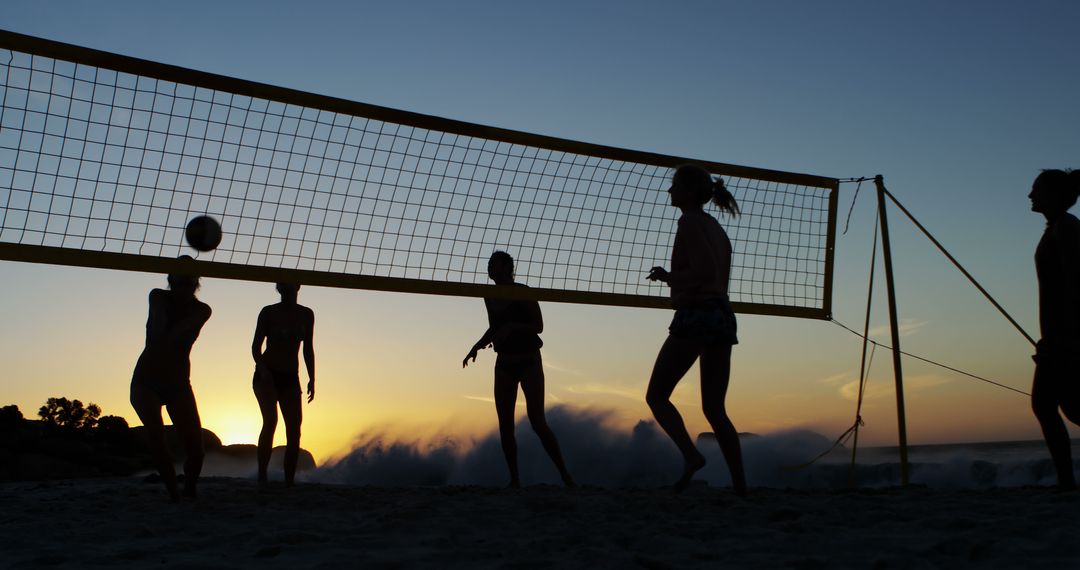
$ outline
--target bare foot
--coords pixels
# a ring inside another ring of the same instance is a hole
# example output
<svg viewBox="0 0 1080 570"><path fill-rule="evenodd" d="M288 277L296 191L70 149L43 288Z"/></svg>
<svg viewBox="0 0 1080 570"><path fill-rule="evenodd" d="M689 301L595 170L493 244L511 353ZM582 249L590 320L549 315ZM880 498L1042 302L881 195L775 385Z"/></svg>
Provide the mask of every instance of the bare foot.
<svg viewBox="0 0 1080 570"><path fill-rule="evenodd" d="M673 486L676 493L682 492L689 486L694 474L705 466L706 462L705 458L699 453L695 459L684 463L684 470L682 476Z"/></svg>

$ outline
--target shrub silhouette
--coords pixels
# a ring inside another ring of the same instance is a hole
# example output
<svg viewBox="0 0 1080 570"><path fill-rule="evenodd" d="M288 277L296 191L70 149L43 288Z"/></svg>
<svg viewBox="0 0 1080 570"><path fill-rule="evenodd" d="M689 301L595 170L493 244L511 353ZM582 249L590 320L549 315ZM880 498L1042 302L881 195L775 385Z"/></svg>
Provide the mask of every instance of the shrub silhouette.
<svg viewBox="0 0 1080 570"><path fill-rule="evenodd" d="M14 431L20 427L23 420L23 415L16 405L7 405L0 408L0 433L5 433Z"/></svg>
<svg viewBox="0 0 1080 570"><path fill-rule="evenodd" d="M99 418L96 424L96 428L99 432L106 433L121 432L125 433L129 429L129 425L123 417L112 415L108 415Z"/></svg>
<svg viewBox="0 0 1080 570"><path fill-rule="evenodd" d="M52 397L47 400L46 404L39 409L38 416L47 424L61 428L72 429L92 428L97 424L101 411L100 407L92 403L85 407L81 401L77 399L72 401L62 397L58 398Z"/></svg>

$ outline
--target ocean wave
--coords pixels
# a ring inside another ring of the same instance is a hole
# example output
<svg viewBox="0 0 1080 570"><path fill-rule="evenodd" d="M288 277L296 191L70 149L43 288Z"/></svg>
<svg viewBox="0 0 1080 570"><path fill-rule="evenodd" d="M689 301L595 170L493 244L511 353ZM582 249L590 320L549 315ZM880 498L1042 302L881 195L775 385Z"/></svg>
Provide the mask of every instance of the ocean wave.
<svg viewBox="0 0 1080 570"><path fill-rule="evenodd" d="M446 436L411 441L385 434L397 432L388 428L361 435L351 451L304 475L304 480L358 485L409 486L466 485L501 486L509 480L497 431L472 440ZM558 436L565 462L579 484L607 487L657 487L672 483L679 475L682 460L676 448L652 420L641 420L629 430L615 426L612 412L555 405L547 411L548 423ZM807 465L832 445L831 439L809 430L793 430L741 438L748 483L752 486L779 488L849 488L853 480L857 487L883 487L900 485L900 463L896 451L883 448L860 450L856 465L851 467L850 450L840 447ZM1037 445L1003 448L997 453L985 445L914 447L909 464L910 482L936 488L981 488L1055 484L1054 468L1044 448ZM523 484L562 484L558 474L524 417L516 426L520 472ZM696 443L709 462L695 477L713 487L731 486L727 465L711 434L701 434Z"/></svg>

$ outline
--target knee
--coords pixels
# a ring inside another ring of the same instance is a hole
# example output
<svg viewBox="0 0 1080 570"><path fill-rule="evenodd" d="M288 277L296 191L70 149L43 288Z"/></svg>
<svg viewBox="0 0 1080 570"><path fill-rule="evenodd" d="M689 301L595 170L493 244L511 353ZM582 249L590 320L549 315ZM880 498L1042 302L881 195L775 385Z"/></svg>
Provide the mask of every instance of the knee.
<svg viewBox="0 0 1080 570"><path fill-rule="evenodd" d="M543 409L540 410L529 410L528 413L530 424L534 431L538 433L549 430Z"/></svg>
<svg viewBox="0 0 1080 570"><path fill-rule="evenodd" d="M670 403L668 395L658 394L650 391L646 393L646 402L650 409L656 410L657 408L665 406Z"/></svg>
<svg viewBox="0 0 1080 570"><path fill-rule="evenodd" d="M722 408L718 409L706 408L703 411L707 421L712 425L717 426L725 426L731 423L730 419L726 412L726 409Z"/></svg>
<svg viewBox="0 0 1080 570"><path fill-rule="evenodd" d="M204 449L201 440L198 445L190 445L186 451L187 461L198 461L200 462L204 459L205 455Z"/></svg>
<svg viewBox="0 0 1080 570"><path fill-rule="evenodd" d="M301 428L299 424L294 426L287 426L286 433L287 442L290 444L298 444L301 436Z"/></svg>

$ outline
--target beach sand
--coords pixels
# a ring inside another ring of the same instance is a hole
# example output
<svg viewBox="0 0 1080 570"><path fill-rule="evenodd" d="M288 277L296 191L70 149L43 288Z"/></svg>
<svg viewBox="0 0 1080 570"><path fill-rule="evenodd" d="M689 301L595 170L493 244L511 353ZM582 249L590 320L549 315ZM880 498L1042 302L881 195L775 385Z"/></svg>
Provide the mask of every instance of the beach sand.
<svg viewBox="0 0 1080 570"><path fill-rule="evenodd" d="M212 477L202 480L199 500L176 505L167 503L163 487L136 478L0 483L0 567L286 568L536 568L559 567L679 568L696 567L819 568L938 568L973 567L1080 568L1080 493L1059 494L1037 487L976 490L897 488L852 491L755 489L749 499L739 499L726 490L699 484L678 496L665 489L565 489L545 484L512 491L479 486L377 487L304 483L292 488L277 486L262 490L250 479Z"/></svg>

